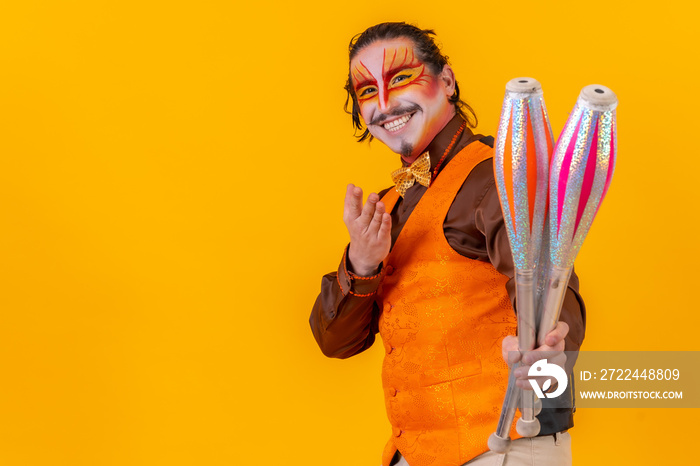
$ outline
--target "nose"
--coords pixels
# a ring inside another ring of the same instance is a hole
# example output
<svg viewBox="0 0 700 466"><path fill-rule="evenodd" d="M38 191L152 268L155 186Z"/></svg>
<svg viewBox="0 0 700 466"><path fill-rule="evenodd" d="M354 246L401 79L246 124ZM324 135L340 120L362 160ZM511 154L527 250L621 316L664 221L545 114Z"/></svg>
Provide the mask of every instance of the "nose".
<svg viewBox="0 0 700 466"><path fill-rule="evenodd" d="M387 90L380 88L378 93L379 107L380 111L385 112L385 113L389 110L394 107L393 102L391 98L391 93Z"/></svg>

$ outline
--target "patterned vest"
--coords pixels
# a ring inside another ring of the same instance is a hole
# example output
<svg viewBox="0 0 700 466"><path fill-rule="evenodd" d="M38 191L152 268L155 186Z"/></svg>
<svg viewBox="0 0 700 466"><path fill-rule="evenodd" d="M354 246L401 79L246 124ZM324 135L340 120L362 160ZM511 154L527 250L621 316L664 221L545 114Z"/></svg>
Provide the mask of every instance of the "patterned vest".
<svg viewBox="0 0 700 466"><path fill-rule="evenodd" d="M508 368L501 356L501 341L507 335L515 333L516 320L505 286L508 278L497 271L490 263L466 258L451 249L444 235L443 222L456 195L472 169L480 162L492 157L492 148L475 141L461 151L443 170L423 196L403 228L384 264L385 275L377 297L382 310L379 327L386 353L382 373L386 407L393 432L383 454L383 466L388 466L397 448L411 466L458 466L488 450L487 439L496 429L507 382ZM390 212L398 199L396 191L391 189L382 199ZM519 438L513 427L510 438Z"/></svg>

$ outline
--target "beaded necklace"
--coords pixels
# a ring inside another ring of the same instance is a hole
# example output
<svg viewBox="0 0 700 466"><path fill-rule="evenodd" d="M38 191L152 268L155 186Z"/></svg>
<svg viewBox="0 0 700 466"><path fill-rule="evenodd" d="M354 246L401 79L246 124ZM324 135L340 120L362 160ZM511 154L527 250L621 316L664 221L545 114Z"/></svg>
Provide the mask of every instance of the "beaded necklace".
<svg viewBox="0 0 700 466"><path fill-rule="evenodd" d="M442 156L438 162L433 172L433 175L431 181L437 177L438 171L441 165L450 151L451 151L459 136L464 130L466 126L466 122L464 120L453 137L450 143L447 147Z"/></svg>

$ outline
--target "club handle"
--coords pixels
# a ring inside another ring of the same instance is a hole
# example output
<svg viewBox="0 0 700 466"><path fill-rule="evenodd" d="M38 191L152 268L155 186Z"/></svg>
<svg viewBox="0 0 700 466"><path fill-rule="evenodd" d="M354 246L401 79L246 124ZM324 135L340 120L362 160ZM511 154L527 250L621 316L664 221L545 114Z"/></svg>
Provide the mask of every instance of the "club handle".
<svg viewBox="0 0 700 466"><path fill-rule="evenodd" d="M515 274L518 335L518 346L521 351L529 351L533 349L535 345L536 325L536 277L534 269L526 269L524 270L516 269Z"/></svg>
<svg viewBox="0 0 700 466"><path fill-rule="evenodd" d="M535 348L536 328L536 270L532 269L516 269L515 273L518 332L518 346L521 351L531 351ZM539 433L540 425L535 416L534 403L534 392L528 390L521 393L520 405L521 417L516 425L516 429L521 436L532 437Z"/></svg>
<svg viewBox="0 0 700 466"><path fill-rule="evenodd" d="M510 368L507 388L496 431L489 437L488 442L489 449L497 453L507 453L510 449L510 445L511 441L509 435L522 390L515 385L515 379L514 370L518 367L514 365Z"/></svg>
<svg viewBox="0 0 700 466"><path fill-rule="evenodd" d="M537 334L537 342L539 347L545 345L545 341L546 335L556 327L568 286L569 280L573 267L560 267L550 263L544 294L543 301L542 313Z"/></svg>

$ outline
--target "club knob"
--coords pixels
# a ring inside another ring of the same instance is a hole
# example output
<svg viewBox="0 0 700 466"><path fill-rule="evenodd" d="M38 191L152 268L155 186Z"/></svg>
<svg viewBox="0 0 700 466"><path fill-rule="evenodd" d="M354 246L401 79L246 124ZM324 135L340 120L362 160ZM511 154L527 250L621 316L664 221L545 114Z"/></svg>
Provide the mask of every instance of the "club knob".
<svg viewBox="0 0 700 466"><path fill-rule="evenodd" d="M498 453L505 454L510 450L511 446L511 442L510 438L503 438L499 437L495 432L489 438L487 443L490 450Z"/></svg>
<svg viewBox="0 0 700 466"><path fill-rule="evenodd" d="M610 111L616 108L618 103L617 97L612 90L605 86L596 84L592 84L584 87L581 91L579 98L584 106L596 111Z"/></svg>
<svg viewBox="0 0 700 466"><path fill-rule="evenodd" d="M506 91L510 93L525 94L542 94L542 87L540 83L536 79L527 77L520 77L510 80L506 85Z"/></svg>
<svg viewBox="0 0 700 466"><path fill-rule="evenodd" d="M526 437L535 437L540 431L540 424L539 420L535 418L535 419L531 421L527 421L521 418L516 422L516 430L521 436Z"/></svg>

